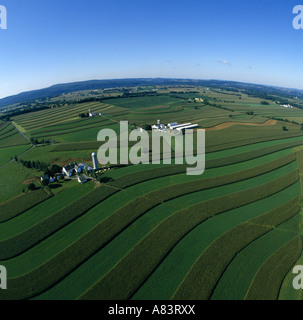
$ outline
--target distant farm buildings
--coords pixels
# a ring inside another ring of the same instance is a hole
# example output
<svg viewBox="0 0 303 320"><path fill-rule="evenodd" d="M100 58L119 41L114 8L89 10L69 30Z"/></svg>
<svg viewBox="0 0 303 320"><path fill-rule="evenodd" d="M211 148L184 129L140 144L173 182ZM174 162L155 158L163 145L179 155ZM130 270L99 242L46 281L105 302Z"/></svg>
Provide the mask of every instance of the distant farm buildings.
<svg viewBox="0 0 303 320"><path fill-rule="evenodd" d="M190 123L179 124L176 122L170 123L166 126L162 124L160 120L158 120L156 125L153 125L152 128L154 130L163 131L167 131L178 130L178 131L194 129L199 127L199 125Z"/></svg>
<svg viewBox="0 0 303 320"><path fill-rule="evenodd" d="M93 113L90 108L89 110L89 117L94 117L98 115L97 113Z"/></svg>

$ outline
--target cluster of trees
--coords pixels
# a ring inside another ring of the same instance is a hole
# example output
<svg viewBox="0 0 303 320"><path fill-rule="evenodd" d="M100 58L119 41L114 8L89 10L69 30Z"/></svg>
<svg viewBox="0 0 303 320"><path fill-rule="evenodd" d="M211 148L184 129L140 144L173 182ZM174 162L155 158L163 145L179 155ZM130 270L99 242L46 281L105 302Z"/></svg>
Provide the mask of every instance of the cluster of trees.
<svg viewBox="0 0 303 320"><path fill-rule="evenodd" d="M89 113L82 113L78 115L80 116L78 117L83 118L88 118L89 117Z"/></svg>
<svg viewBox="0 0 303 320"><path fill-rule="evenodd" d="M254 114L254 112L252 111L247 111L246 114L250 116L253 116Z"/></svg>
<svg viewBox="0 0 303 320"><path fill-rule="evenodd" d="M294 124L299 125L299 123L295 121L291 121L287 119L280 118L274 117L272 117L270 118L278 121L280 121Z"/></svg>
<svg viewBox="0 0 303 320"><path fill-rule="evenodd" d="M62 171L62 167L56 164L49 167L45 170L44 169L44 174L50 176L48 177L53 177L57 174L61 173Z"/></svg>
<svg viewBox="0 0 303 320"><path fill-rule="evenodd" d="M50 140L46 139L46 140L44 139L40 140L33 138L30 139L30 140L33 145L44 144L49 144L50 142Z"/></svg>
<svg viewBox="0 0 303 320"><path fill-rule="evenodd" d="M33 107L29 107L23 108L13 111L10 112L0 117L0 120L5 121L10 121L11 118L18 115L34 112L42 110L45 110L51 108L48 106L37 106Z"/></svg>
<svg viewBox="0 0 303 320"><path fill-rule="evenodd" d="M50 166L50 164L44 163L39 161L32 161L20 159L19 162L21 164L25 167L31 169L35 169L39 171L43 171L47 170Z"/></svg>

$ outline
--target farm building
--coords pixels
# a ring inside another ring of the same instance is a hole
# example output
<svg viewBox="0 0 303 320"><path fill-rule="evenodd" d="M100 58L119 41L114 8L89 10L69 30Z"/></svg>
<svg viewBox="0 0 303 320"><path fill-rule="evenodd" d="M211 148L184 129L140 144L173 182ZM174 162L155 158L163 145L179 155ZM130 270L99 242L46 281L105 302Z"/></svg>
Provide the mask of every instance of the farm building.
<svg viewBox="0 0 303 320"><path fill-rule="evenodd" d="M78 166L83 172L85 170L89 172L95 170L93 168L88 165L84 163L80 163Z"/></svg>
<svg viewBox="0 0 303 320"><path fill-rule="evenodd" d="M197 124L191 124L190 125L182 126L175 129L180 131L183 130L188 130L197 128L200 126Z"/></svg>
<svg viewBox="0 0 303 320"><path fill-rule="evenodd" d="M64 174L69 177L71 177L74 173L78 174L76 173L81 173L82 171L81 167L76 164L78 163L72 163L74 164L70 164L64 167L62 171L63 171L63 175Z"/></svg>
<svg viewBox="0 0 303 320"><path fill-rule="evenodd" d="M83 176L78 176L77 179L79 183L83 184L87 182L87 179Z"/></svg>
<svg viewBox="0 0 303 320"><path fill-rule="evenodd" d="M157 124L152 126L152 129L159 130L165 130L167 127L165 125L161 124L161 120L157 120Z"/></svg>
<svg viewBox="0 0 303 320"><path fill-rule="evenodd" d="M98 115L97 113L93 113L90 108L89 110L89 117L94 117Z"/></svg>
<svg viewBox="0 0 303 320"><path fill-rule="evenodd" d="M98 170L98 163L97 154L95 153L92 154L92 159L94 170Z"/></svg>
<svg viewBox="0 0 303 320"><path fill-rule="evenodd" d="M191 123L184 123L186 124L182 124L172 125L170 128L170 129L175 130L179 128L180 128L192 125Z"/></svg>
<svg viewBox="0 0 303 320"><path fill-rule="evenodd" d="M172 129L172 127L177 126L178 126L178 123L176 122L172 122L174 123L170 123L168 124L168 128Z"/></svg>

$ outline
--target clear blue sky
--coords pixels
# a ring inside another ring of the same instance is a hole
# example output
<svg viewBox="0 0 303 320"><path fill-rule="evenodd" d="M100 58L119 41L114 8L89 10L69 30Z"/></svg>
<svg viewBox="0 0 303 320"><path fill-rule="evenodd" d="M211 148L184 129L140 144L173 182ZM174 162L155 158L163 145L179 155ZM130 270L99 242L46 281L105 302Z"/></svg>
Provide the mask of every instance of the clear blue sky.
<svg viewBox="0 0 303 320"><path fill-rule="evenodd" d="M161 77L232 80L282 86L303 89L303 30L295 30L292 26L293 15L292 10L295 5L303 4L298 0L127 0L0 0L0 4L6 6L8 15L8 30L0 30L0 98L9 95L58 83L96 79L144 77Z"/></svg>

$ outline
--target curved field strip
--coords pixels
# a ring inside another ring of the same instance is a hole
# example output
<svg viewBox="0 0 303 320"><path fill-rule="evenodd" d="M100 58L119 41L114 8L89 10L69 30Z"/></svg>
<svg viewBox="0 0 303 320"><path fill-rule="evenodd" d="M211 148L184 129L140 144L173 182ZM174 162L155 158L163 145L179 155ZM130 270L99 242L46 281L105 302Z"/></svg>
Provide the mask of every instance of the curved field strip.
<svg viewBox="0 0 303 320"><path fill-rule="evenodd" d="M262 216L253 219L247 223L238 226L228 233L224 234L209 246L202 254L193 266L171 299L183 300L181 299L193 299L205 300L209 299L219 279L226 268L234 258L238 256L240 251L245 249L260 239L270 237L275 230L274 228L291 218L301 210L298 202L290 206L284 206L276 210L274 214L270 212ZM275 244L278 249L282 243L290 241L297 234L284 233L280 233L280 238ZM252 261L254 262L260 259L261 254L257 253L253 255L254 259L245 260L246 264L243 269L247 276L248 263ZM232 287L224 287L229 289Z"/></svg>
<svg viewBox="0 0 303 320"><path fill-rule="evenodd" d="M34 112L22 115L19 115L15 117L16 121L18 122L29 123L33 121L44 119L45 117L50 116L56 115L59 113L66 113L71 111L72 110L87 109L87 112L89 108L90 108L100 104L98 101L98 103L94 102L95 103L87 103L71 106L57 107L50 109L39 111Z"/></svg>
<svg viewBox="0 0 303 320"><path fill-rule="evenodd" d="M17 130L12 126L14 125L8 125L5 130L1 132L0 137L2 139L12 134L13 133L17 132Z"/></svg>
<svg viewBox="0 0 303 320"><path fill-rule="evenodd" d="M237 192L223 197L202 202L183 210L179 211L168 218L164 222L159 225L149 234L123 259L108 273L81 297L83 299L105 299L109 300L114 299L128 299L134 292L146 279L172 249L181 239L198 225L212 216L244 205L259 200L283 189L298 180L295 176L289 177L291 183L281 187L280 181L284 183L286 179L278 179L274 182L265 184L248 190ZM141 261L150 261L150 264L138 264L138 258ZM278 189L276 183L279 180L279 187Z"/></svg>
<svg viewBox="0 0 303 320"><path fill-rule="evenodd" d="M182 195L239 181L258 176L279 168L283 169L282 173L287 172L284 170L295 169L296 167L294 162L294 155L289 155L285 157L259 166L251 169L215 178L203 179L197 181L195 177L180 177L178 186L171 186L171 179L162 179L163 181L152 180L152 183L145 183L146 187L141 184L129 188L129 193L133 193L136 196L153 191L153 190L166 187L166 190L162 189L149 196L151 198L161 202L164 194L164 199L171 199ZM74 207L74 204L72 204L64 210L58 212L51 216L45 215L45 209L35 208L44 214L37 215L30 211L25 215L16 219L5 225L0 225L0 241L2 249L0 252L1 259L6 259L10 256L5 256L5 252L16 255L18 251L16 247L18 244L18 250L23 251L26 245L31 246L34 242L28 243L29 233L31 241L38 241L38 236L34 229L29 227L34 223L36 229L44 230L42 226L45 222L44 219L56 221L56 215L64 216L63 211L71 211L70 207ZM104 196L110 196L119 191L104 189L91 192L98 201L104 200ZM121 187L119 180L111 185ZM55 227L54 221L49 231L50 233ZM59 224L56 228L58 229L63 225ZM81 209L76 215L81 215ZM280 173L275 172L276 178ZM42 235L40 230L40 237L47 235L45 234ZM85 195L86 198L91 197L91 195ZM78 202L86 201L82 198ZM103 193L103 197L100 198L100 193ZM70 218L75 218L74 213ZM129 183L132 179L128 177ZM182 180L189 181L182 183ZM128 185L123 185L124 189ZM30 220L26 217L30 215ZM190 182L191 178L195 181ZM285 165L286 168L280 168ZM56 198L59 202L62 200Z"/></svg>
<svg viewBox="0 0 303 320"><path fill-rule="evenodd" d="M49 134L56 135L64 134L73 132L76 130L80 131L83 130L100 126L101 127L112 124L113 122L107 119L102 119L98 118L98 120L94 121L86 121L80 125L77 121L73 122L71 126L67 126L64 124L51 127L43 127L47 130L35 130L35 132L31 132L31 136L35 137L36 136ZM88 120L92 120L91 118Z"/></svg>
<svg viewBox="0 0 303 320"><path fill-rule="evenodd" d="M6 222L11 219L12 219L28 210L32 208L51 197L53 196L42 189L38 189L40 190L30 192L23 194L4 203L0 205L0 223Z"/></svg>
<svg viewBox="0 0 303 320"><path fill-rule="evenodd" d="M28 286L20 285L24 281L32 281L30 276L42 277L39 286L46 286L50 285L54 278L62 277L67 271L63 268L71 268L71 264L75 266L80 263L81 260L90 255L101 246L107 243L115 234L117 235L121 230L121 224L125 226L122 229L131 222L133 218L129 216L132 211L134 216L141 215L146 211L148 199L144 198L142 202L135 200L133 211L127 210L127 207L120 209L121 214L115 215L105 220L102 224L97 226L84 236L77 240L74 244L52 258L50 262L42 265L33 271L29 273L20 279L11 279L10 286L21 288L29 288ZM41 264L41 252L48 255L51 248L48 244L48 250L39 250L40 244L37 248L39 254L39 264ZM59 267L61 268L51 275L46 271L48 270ZM66 241L67 234L63 231L60 243ZM288 182L292 182L292 179L296 179L296 175L290 174ZM269 192L266 184L262 193L266 195ZM21 257L24 265L27 259L24 253ZM16 258L16 267L18 268L22 267ZM63 260L67 262L65 266L57 262ZM9 269L14 273L14 265L9 265ZM273 185L272 192L278 191ZM285 180L279 185L283 188L285 181ZM3 264L4 265L10 264L10 260ZM263 186L252 190L263 189ZM251 189L246 193L251 195ZM74 231L69 235L74 237ZM153 202L148 204L149 206L153 206ZM31 263L33 257L29 257ZM239 186L239 190L241 190L242 186ZM273 182L268 184L271 185L275 183ZM141 214L140 210L144 209ZM19 292L18 296L23 293ZM229 196L233 199L233 195ZM231 201L235 205L235 201ZM38 291L42 289L34 289ZM88 242L91 245L87 246ZM218 201L212 201L216 203ZM51 263L51 268L49 263Z"/></svg>
<svg viewBox="0 0 303 320"><path fill-rule="evenodd" d="M303 144L303 136L298 136L300 137L297 137L282 139L275 140L264 142L255 143L230 149L219 151L208 153L206 154L206 158L209 160L221 158L225 158L237 155L237 156L254 151L255 152L256 151L265 150L271 148L275 151L282 150L282 148L289 148L295 146L297 146Z"/></svg>
<svg viewBox="0 0 303 320"><path fill-rule="evenodd" d="M187 181L187 183L181 185L181 189L172 187L170 187L171 193L178 194L184 193L183 189L186 188L187 192L191 192L195 190L199 190L202 188L212 187L241 180L267 172L289 163L295 160L295 155L291 154L281 158L283 152L275 154L244 163L222 168L219 170L208 170L204 176L202 181L199 177L184 177L174 181L181 183ZM1 238L5 239L21 232L20 226L22 225L25 230L31 225L32 219L26 221L19 217L19 221L21 219L21 223L19 223L19 227L15 226L16 221L11 221L11 226L7 225L3 226L1 233ZM44 213L40 219L33 213L29 212L30 216L35 217L35 226L43 218L47 217ZM143 189L140 185L136 190L129 191L137 194L141 194ZM162 187L169 185L173 181L170 179L166 180ZM115 186L122 187L121 181L116 181L112 183ZM206 178L210 178L218 175L223 173L223 176L207 181ZM129 176L127 176L128 184L133 179ZM129 168L128 171L139 170L136 168ZM231 173L238 171L240 173L235 175ZM46 213L45 208L40 212ZM157 182L157 189L161 186ZM123 170L116 171L121 174ZM196 180L201 180L197 185ZM124 182L123 187L128 186ZM183 172L181 167L179 172ZM193 183L189 182L191 180L195 181ZM10 233L13 229L14 234ZM251 167L253 169L246 170ZM147 191L151 191L150 187ZM127 175L127 172L123 173ZM232 174L229 176L226 174ZM152 184L155 184L154 180ZM253 168L257 166L260 167ZM172 171L176 173L177 171Z"/></svg>
<svg viewBox="0 0 303 320"><path fill-rule="evenodd" d="M46 133L52 133L58 131L62 131L70 129L75 129L75 127L79 128L85 126L87 126L91 124L99 123L103 121L108 121L108 119L103 119L99 117L95 117L97 118L91 118L72 120L66 121L66 122L59 125L53 125L42 128L44 129L39 129L31 130L31 135Z"/></svg>
<svg viewBox="0 0 303 320"><path fill-rule="evenodd" d="M231 127L235 125L239 125L256 126L273 126L277 124L277 120L273 120L272 119L268 120L264 123L259 123L241 122L226 122L212 127L206 128L204 129L207 131L217 131L226 129Z"/></svg>
<svg viewBox="0 0 303 320"><path fill-rule="evenodd" d="M141 287L137 291L132 298L135 300L169 300L173 295L182 281L202 252L206 250L217 238L230 231L241 223L245 223L254 218L262 215L268 212L274 213L275 208L283 208L283 204L287 209L293 202L298 203L298 194L300 194L300 185L297 183L280 192L269 197L234 210L228 211L209 219L200 225L182 239Z"/></svg>
<svg viewBox="0 0 303 320"><path fill-rule="evenodd" d="M63 131L57 131L51 132L48 134L40 134L38 133L32 136L35 138L45 138L50 136L51 135L55 137L60 136L69 136L69 138L66 138L65 141L85 141L86 140L81 137L83 136L87 136L90 138L87 138L86 141L92 141L92 140L96 141L99 130L96 131L96 128L101 128L104 126L108 126L108 128L112 128L112 126L117 124L114 121L108 120L108 122L102 122L102 125L98 124L95 124L88 127L79 128L75 127L74 129L70 129ZM95 129L93 134L89 131L93 129Z"/></svg>
<svg viewBox="0 0 303 320"><path fill-rule="evenodd" d="M95 109L94 110L99 112L99 111L103 110L103 105L96 107L96 105L94 106L81 106L74 108L70 108L66 110L62 111L63 110L58 110L52 114L49 114L42 117L36 118L34 120L24 121L20 121L20 119L15 119L15 121L27 130L31 130L40 127L44 127L50 124L52 124L61 121L65 121L74 117L78 117L79 113L84 112L86 113L90 107L94 107Z"/></svg>
<svg viewBox="0 0 303 320"><path fill-rule="evenodd" d="M163 114L170 113L171 115L172 110L172 108L174 113L181 112L185 109L181 106L175 107L173 109L171 105L169 108L165 109L161 109L157 110L157 115L161 115ZM131 112L133 113L131 114L136 115L150 115L154 116L154 111L149 112L148 110L141 110L137 109Z"/></svg>
<svg viewBox="0 0 303 320"><path fill-rule="evenodd" d="M240 252L237 255L231 262L226 269L216 287L211 298L214 300L243 300L256 274L264 262L274 254L278 250L290 241L297 237L299 233L294 229L294 225L297 225L301 219L301 215L298 214L291 219L269 233L252 242ZM250 258L254 256L254 260Z"/></svg>
<svg viewBox="0 0 303 320"><path fill-rule="evenodd" d="M0 148L0 166L1 166L7 163L13 158L17 155L18 155L30 149L30 146L28 145L19 145L15 146L7 147Z"/></svg>
<svg viewBox="0 0 303 320"><path fill-rule="evenodd" d="M80 205L80 203L87 202L82 196L80 199L64 209L59 211L50 216L45 215L45 209L36 208L36 211L41 212L38 216L30 212L6 224L0 226L0 241L2 250L0 250L1 259L6 259L15 255L23 251L53 231L62 227L62 223L67 224L66 218L62 220L62 217L70 215L71 220L87 211L91 207ZM220 177L207 179L198 181L186 182L177 186L168 186L171 182L170 179L165 179L161 185L154 180L150 183L145 183L147 188L140 184L131 188L131 177L127 176L112 183L113 186L120 187L129 187L129 193L133 193L135 196L142 195L155 189L166 187L167 190L161 190L149 196L151 199L155 199L158 203L162 201L163 194L168 199L190 193L251 178L268 172L268 176L272 178L272 171L280 167L280 170L274 172L275 177L288 171L296 168L296 164L293 161L293 154L284 158L273 161L245 171ZM110 196L118 192L118 190L105 188L95 190L84 197L96 200L91 200L91 204L95 205ZM51 218L52 222L47 233L43 226L48 223ZM87 208L79 211L78 207ZM61 217L59 222L55 223L58 219L57 216ZM143 181L147 179L142 176ZM26 217L30 215L30 220ZM125 183L126 179L128 180L126 185ZM30 228L33 223L34 227ZM35 229L39 230L38 234ZM56 198L60 203L60 199ZM73 214L69 213L73 210Z"/></svg>
<svg viewBox="0 0 303 320"><path fill-rule="evenodd" d="M157 207L149 211L131 226L125 230L106 246L60 282L46 292L36 298L38 299L76 299L86 289L87 289L103 276L121 259L149 232L162 221L174 212L181 209L170 205L162 210ZM174 288L170 295L162 296L161 288L166 292L169 286L166 282L172 282L177 281L176 288L179 284L178 279L181 276L180 282L182 279L182 272L184 273L184 263L190 266L191 260L195 261L195 258L189 258L188 255L200 254L199 248L203 230L203 240L207 237L210 225L206 222L205 229L196 232L197 239L193 240L189 247L185 248L181 245L185 256L187 253L186 261L182 261L182 266L178 255L177 261L173 261L169 270L169 277L156 277L154 289L154 299L169 299L175 290ZM277 207L284 202L287 198L287 202L299 188L295 185L267 199L261 200L260 206L263 210L262 204L265 205L264 211L271 210L273 206L270 200L277 201ZM238 216L238 220L242 221L248 218L247 216L253 217L258 214L262 214L262 211L257 213L255 203L241 208L232 213ZM221 231L239 222L232 219L226 219L227 214L224 213L221 221L221 225L217 225L218 218L211 219L215 225L213 231L219 235ZM142 298L151 299L152 290L149 286L146 290L147 294ZM167 270L166 265L164 272L167 276ZM76 289L73 284L77 283ZM230 216L230 211L227 215Z"/></svg>
<svg viewBox="0 0 303 320"><path fill-rule="evenodd" d="M0 133L7 128L7 125L8 127L10 123L8 122L4 122L0 123Z"/></svg>
<svg viewBox="0 0 303 320"><path fill-rule="evenodd" d="M48 117L44 118L43 121L39 120L36 123L32 122L28 125L24 124L25 123L18 122L18 124L22 126L26 131L29 131L41 128L45 128L59 123L65 124L68 120L76 119L80 118L78 116L81 111L80 109L77 113L69 112L65 114L56 114L56 116Z"/></svg>
<svg viewBox="0 0 303 320"><path fill-rule="evenodd" d="M282 282L284 278L287 273L297 260L300 256L302 252L302 236L299 236L294 239L278 250L268 259L265 261L256 274L245 297L245 300L277 300Z"/></svg>
<svg viewBox="0 0 303 320"><path fill-rule="evenodd" d="M72 199L66 197L65 193L60 194L44 203L39 207L34 208L30 211L25 213L21 216L2 225L0 225L2 242L0 248L0 255L1 259L7 259L20 253L45 238L49 235L83 214L108 197L120 191L121 188L125 188L144 181L174 174L184 172L184 166L175 166L170 168L160 168L123 176L110 184L112 187L104 185L92 191L87 195L83 196L72 202ZM40 208L55 200L57 201L51 205L51 210ZM65 192L70 196L77 196L71 194L69 190ZM66 204L62 206L63 200ZM82 186L78 186L80 191ZM30 218L26 218L29 214ZM8 240L4 242L5 238Z"/></svg>
<svg viewBox="0 0 303 320"><path fill-rule="evenodd" d="M1 143L6 140L8 140L8 138L12 138L13 136L17 136L20 134L16 131L14 132L13 132L6 134L2 136L0 136L0 143ZM13 129L12 131L14 131Z"/></svg>

